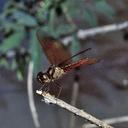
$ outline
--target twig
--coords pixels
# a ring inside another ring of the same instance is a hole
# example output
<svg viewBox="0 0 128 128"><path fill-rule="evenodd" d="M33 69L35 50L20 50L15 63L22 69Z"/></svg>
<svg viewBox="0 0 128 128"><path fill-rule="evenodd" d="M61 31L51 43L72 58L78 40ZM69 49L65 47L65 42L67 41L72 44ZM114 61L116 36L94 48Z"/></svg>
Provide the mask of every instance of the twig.
<svg viewBox="0 0 128 128"><path fill-rule="evenodd" d="M125 21L121 23L116 24L118 23L103 26L89 29L83 30L82 29L77 31L77 33L76 34L79 39L85 39L89 37L94 36L98 34L104 34L109 32L116 31L120 30L125 29L128 27L128 21ZM64 42L66 44L72 41L72 36L69 36L65 37L63 40L62 38L62 42Z"/></svg>
<svg viewBox="0 0 128 128"><path fill-rule="evenodd" d="M27 86L28 97L30 110L31 112L35 127L38 128L40 128L40 124L38 119L38 115L36 109L34 101L34 98L33 93L34 95L33 90L32 82L33 80L32 81L33 75L33 62L30 62L29 64L28 71Z"/></svg>
<svg viewBox="0 0 128 128"><path fill-rule="evenodd" d="M104 119L103 121L109 124L113 124L125 122L128 122L128 116L124 116L120 117L116 117L114 118ZM81 127L84 128L94 128L96 126L92 124L85 124Z"/></svg>
<svg viewBox="0 0 128 128"><path fill-rule="evenodd" d="M43 96L44 100L44 102L50 104L50 103L55 104L73 113L76 115L81 117L98 126L102 128L113 128L113 127L103 122L89 114L84 111L77 108L73 106L72 106L69 104L59 99L52 96L48 93L37 90L36 93Z"/></svg>

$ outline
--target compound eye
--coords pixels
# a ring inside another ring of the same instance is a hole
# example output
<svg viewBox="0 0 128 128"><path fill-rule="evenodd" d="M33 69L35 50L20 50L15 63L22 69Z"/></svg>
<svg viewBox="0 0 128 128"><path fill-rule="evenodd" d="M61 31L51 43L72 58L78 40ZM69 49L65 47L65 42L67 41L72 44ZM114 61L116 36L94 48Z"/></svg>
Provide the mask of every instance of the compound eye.
<svg viewBox="0 0 128 128"><path fill-rule="evenodd" d="M50 75L52 75L53 71L53 69L50 69L49 72Z"/></svg>
<svg viewBox="0 0 128 128"><path fill-rule="evenodd" d="M41 73L40 71L37 75L37 80L41 83L43 83L42 77L43 75L42 71Z"/></svg>
<svg viewBox="0 0 128 128"><path fill-rule="evenodd" d="M46 75L45 75L43 75L43 79L45 79L46 81L47 77Z"/></svg>

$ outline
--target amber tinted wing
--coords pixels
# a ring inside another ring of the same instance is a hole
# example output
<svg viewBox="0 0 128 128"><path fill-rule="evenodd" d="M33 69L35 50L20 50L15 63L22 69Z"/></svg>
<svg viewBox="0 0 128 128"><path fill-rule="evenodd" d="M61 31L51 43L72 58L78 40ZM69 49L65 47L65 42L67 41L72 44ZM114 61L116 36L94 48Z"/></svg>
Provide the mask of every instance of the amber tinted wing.
<svg viewBox="0 0 128 128"><path fill-rule="evenodd" d="M51 63L52 64L57 65L70 57L70 53L66 47L61 43L57 40L51 37L45 36L40 32L42 31L37 31L37 37L40 43L42 48L46 55L48 59Z"/></svg>

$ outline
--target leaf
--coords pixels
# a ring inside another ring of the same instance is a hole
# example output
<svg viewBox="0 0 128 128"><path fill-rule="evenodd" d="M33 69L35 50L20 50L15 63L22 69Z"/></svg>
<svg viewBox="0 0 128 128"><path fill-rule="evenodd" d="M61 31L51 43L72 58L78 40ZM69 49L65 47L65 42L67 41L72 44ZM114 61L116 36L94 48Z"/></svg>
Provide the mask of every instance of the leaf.
<svg viewBox="0 0 128 128"><path fill-rule="evenodd" d="M7 33L12 30L15 31L24 31L24 26L20 25L16 23L15 23L5 20L3 24L2 25L3 28L6 33Z"/></svg>
<svg viewBox="0 0 128 128"><path fill-rule="evenodd" d="M23 76L22 72L19 70L16 71L16 72L18 80L21 81L24 79Z"/></svg>
<svg viewBox="0 0 128 128"><path fill-rule="evenodd" d="M11 70L15 70L18 66L17 67L17 63L15 59L13 59L11 65L10 66Z"/></svg>
<svg viewBox="0 0 128 128"><path fill-rule="evenodd" d="M93 27L96 26L97 26L98 22L97 24L97 17L94 12L88 9L85 9L85 11L83 13L85 20L87 21L89 25Z"/></svg>
<svg viewBox="0 0 128 128"><path fill-rule="evenodd" d="M7 59L3 58L1 59L0 60L0 66L5 66L3 67L9 68L9 62L8 64Z"/></svg>
<svg viewBox="0 0 128 128"><path fill-rule="evenodd" d="M58 36L66 34L72 32L73 32L74 28L70 25L64 24L62 24L57 27L55 32L54 32L57 37L60 37Z"/></svg>
<svg viewBox="0 0 128 128"><path fill-rule="evenodd" d="M80 43L76 36L74 34L73 38L72 43L70 47L70 48L72 55L76 54L79 50L80 51L81 48ZM78 56L74 58L75 60L80 58L78 57L80 56Z"/></svg>
<svg viewBox="0 0 128 128"><path fill-rule="evenodd" d="M25 74L25 69L26 61L25 63L23 59L22 61L22 58L20 58L19 62L15 62L17 63L17 71L16 69L17 73L18 80L21 80L19 81L23 80L23 78Z"/></svg>
<svg viewBox="0 0 128 128"><path fill-rule="evenodd" d="M116 14L116 13L113 7L110 5L104 0L100 0L96 2L95 3L96 10L97 10L101 13L106 15L111 18Z"/></svg>
<svg viewBox="0 0 128 128"><path fill-rule="evenodd" d="M35 18L35 17L32 16L26 13L19 11L13 13L14 18L18 21L18 23L22 24L26 26L32 27L37 26L37 22Z"/></svg>
<svg viewBox="0 0 128 128"><path fill-rule="evenodd" d="M50 0L46 0L44 1L40 1L40 7L37 8L37 13L35 14L38 20L41 21L49 21L49 16L51 12L50 6L52 5L54 1Z"/></svg>
<svg viewBox="0 0 128 128"><path fill-rule="evenodd" d="M49 30L53 35L55 32L55 20L56 14L54 9L51 9L50 14L48 25L49 26Z"/></svg>
<svg viewBox="0 0 128 128"><path fill-rule="evenodd" d="M36 32L35 31L31 31L31 35L30 44L29 50L31 55L31 59L33 60L34 64L34 73L37 73L38 70L41 69L42 63L42 58L41 60L42 55L42 51L39 43L36 36Z"/></svg>
<svg viewBox="0 0 128 128"><path fill-rule="evenodd" d="M23 80L24 76L25 76L26 68L27 60L26 62L27 55L23 54L25 55L21 54L23 55L16 55L14 62L14 68L16 68L17 74L17 76L19 80Z"/></svg>
<svg viewBox="0 0 128 128"><path fill-rule="evenodd" d="M22 25L18 26L20 25L14 22L9 20L11 19L7 18L2 14L1 16L0 14L0 29L2 29L6 32L9 32L11 30L16 30L20 31L18 30L23 29L24 26L20 26Z"/></svg>
<svg viewBox="0 0 128 128"><path fill-rule="evenodd" d="M21 43L25 35L25 34L26 33L22 32L18 31L20 32L15 32L15 33L11 35L7 38L4 39L2 45L0 45L0 51L2 51L4 53L13 48L15 48L19 47L19 46Z"/></svg>
<svg viewBox="0 0 128 128"><path fill-rule="evenodd" d="M76 17L78 15L79 11L80 11L78 3L79 4L81 3L79 2L78 1L76 5L76 2L72 2L67 0L63 5L63 9L65 7L67 10L68 14L72 17Z"/></svg>

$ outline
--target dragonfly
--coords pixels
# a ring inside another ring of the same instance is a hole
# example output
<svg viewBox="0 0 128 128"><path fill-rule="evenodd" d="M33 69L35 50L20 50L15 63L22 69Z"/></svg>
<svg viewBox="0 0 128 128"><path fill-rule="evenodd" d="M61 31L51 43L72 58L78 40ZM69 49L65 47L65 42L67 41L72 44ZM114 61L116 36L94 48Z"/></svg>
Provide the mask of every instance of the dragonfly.
<svg viewBox="0 0 128 128"><path fill-rule="evenodd" d="M72 56L71 55L69 51L61 42L54 38L50 36L45 36L45 38L41 32L42 31L37 31L37 37L42 48L46 56L50 62L52 64L50 65L46 72L42 72L42 71L37 74L37 81L42 85L41 89L42 89L44 85L48 85L50 83L54 83L55 81L56 85L57 85L61 86L57 83L56 82L56 80L60 78L64 75L66 74L73 69L80 67L82 65L89 65L94 64L98 62L98 59L85 57L85 58L80 59L74 62L72 62L72 59L77 56L86 52L87 51L91 50L91 48L88 48L79 52ZM46 89L45 91L49 91L49 88L48 90ZM60 95L61 90L61 88L59 93Z"/></svg>

